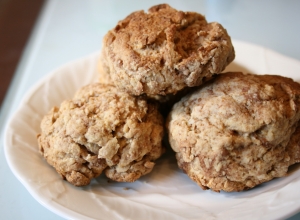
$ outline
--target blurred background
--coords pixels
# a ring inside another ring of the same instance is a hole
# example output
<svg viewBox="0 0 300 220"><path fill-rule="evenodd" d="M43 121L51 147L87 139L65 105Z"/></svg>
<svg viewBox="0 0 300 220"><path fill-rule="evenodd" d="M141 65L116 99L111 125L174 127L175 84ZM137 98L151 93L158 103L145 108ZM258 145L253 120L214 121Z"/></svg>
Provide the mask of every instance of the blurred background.
<svg viewBox="0 0 300 220"><path fill-rule="evenodd" d="M0 107L2 103L7 90L11 80L21 56L23 50L27 42L41 9L44 2L43 0L17 1L19 0L0 0L0 71L1 76L0 85Z"/></svg>
<svg viewBox="0 0 300 220"><path fill-rule="evenodd" d="M168 0L164 1L152 0L141 1L137 0L52 0L0 0L0 118L1 145L0 150L0 213L1 219L62 219L34 200L18 180L14 177L5 161L3 150L3 133L8 119L15 110L26 92L37 82L52 71L65 63L100 50L102 38L108 30L114 27L117 22L132 12L138 10L146 10L155 4L166 3L177 9L185 11L195 11L205 15L209 22L216 21L222 24L227 30L230 36L234 39L266 47L291 58L300 61L300 0L255 0L251 1L245 0ZM300 219L300 214L290 218L291 220Z"/></svg>

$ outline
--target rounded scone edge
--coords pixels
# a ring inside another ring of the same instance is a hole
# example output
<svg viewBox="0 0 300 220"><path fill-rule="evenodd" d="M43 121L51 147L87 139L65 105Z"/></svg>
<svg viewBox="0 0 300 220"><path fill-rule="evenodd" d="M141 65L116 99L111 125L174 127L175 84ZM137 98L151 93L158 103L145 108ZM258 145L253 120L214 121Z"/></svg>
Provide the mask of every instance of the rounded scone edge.
<svg viewBox="0 0 300 220"><path fill-rule="evenodd" d="M176 153L177 161L180 168L203 189L211 189L215 191L241 191L278 177L286 176L289 165L300 162L300 128L298 124L300 116L300 85L292 80L284 77L268 75L261 76L249 74L235 73L228 73L217 76L215 80L205 85L195 92L185 97L174 106L166 122L170 145Z"/></svg>

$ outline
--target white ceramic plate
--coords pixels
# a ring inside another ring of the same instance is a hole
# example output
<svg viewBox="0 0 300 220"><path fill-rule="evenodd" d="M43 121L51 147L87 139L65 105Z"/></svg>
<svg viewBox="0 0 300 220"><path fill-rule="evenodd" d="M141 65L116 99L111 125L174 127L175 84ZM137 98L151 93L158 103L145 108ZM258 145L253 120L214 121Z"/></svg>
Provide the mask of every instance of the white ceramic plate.
<svg viewBox="0 0 300 220"><path fill-rule="evenodd" d="M108 182L106 178L102 176L92 181L89 186L80 188L75 187L60 178L52 167L48 165L38 152L36 137L41 119L52 106L60 104L63 100L71 98L76 90L82 86L97 80L97 60L99 55L96 53L66 65L51 73L32 88L22 101L19 108L8 123L5 136L5 154L9 165L12 171L37 201L52 211L63 217L70 219L181 219L255 219L259 218L268 219L284 218L296 213L300 210L300 169L295 168L287 177L276 179L248 191L236 193L216 193L208 190L204 191L178 169L173 154L169 153L158 160L157 164L152 173L143 177L134 183L122 183ZM286 57L264 48L237 41L234 41L236 52L236 59L226 70L249 72L260 74L278 74L294 78L296 81L300 81L300 62Z"/></svg>

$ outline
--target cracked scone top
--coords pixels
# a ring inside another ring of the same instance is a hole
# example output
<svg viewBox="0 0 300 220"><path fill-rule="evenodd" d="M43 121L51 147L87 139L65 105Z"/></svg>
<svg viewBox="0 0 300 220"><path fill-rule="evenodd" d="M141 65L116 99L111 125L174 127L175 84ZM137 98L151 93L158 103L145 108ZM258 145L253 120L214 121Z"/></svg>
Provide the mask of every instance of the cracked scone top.
<svg viewBox="0 0 300 220"><path fill-rule="evenodd" d="M300 112L300 85L292 80L284 77L271 75L256 75L237 73L225 73L217 77L211 82L185 97L174 106L168 118L167 127L171 147L176 152L176 156L179 167L193 180L204 189L211 189L215 191L239 191L251 188L259 184L270 180L276 177L286 176L289 166L300 161L300 128L299 124Z"/></svg>
<svg viewBox="0 0 300 220"><path fill-rule="evenodd" d="M131 96L126 93L118 91L113 85L92 84L82 88L77 92L72 100L64 101L59 107L54 107L43 119L41 123L41 132L38 136L39 149L49 164L53 166L62 177L74 185L81 186L89 184L92 178L99 176L103 171L108 178L116 181L127 182L132 182L136 180L141 176L146 174L152 171L156 159L160 157L163 152L162 142L163 132L163 119L157 109L156 105L148 102L144 99Z"/></svg>
<svg viewBox="0 0 300 220"><path fill-rule="evenodd" d="M186 87L192 87L197 86L212 77L212 75L222 72L225 68L235 57L234 49L230 38L225 29L219 24L215 22L207 23L206 18L199 13L178 11L166 4L150 7L147 14L143 11L137 11L132 13L123 20L119 21L115 28L109 31L104 37L99 68L102 81L109 81L113 83L122 90L134 95L139 95L144 94L151 96L174 94Z"/></svg>

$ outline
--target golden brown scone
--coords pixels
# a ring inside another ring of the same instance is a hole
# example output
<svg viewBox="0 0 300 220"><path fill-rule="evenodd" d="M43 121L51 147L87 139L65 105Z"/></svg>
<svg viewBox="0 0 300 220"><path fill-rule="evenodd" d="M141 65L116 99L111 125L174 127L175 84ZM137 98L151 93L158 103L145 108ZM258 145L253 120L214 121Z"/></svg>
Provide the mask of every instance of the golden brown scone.
<svg viewBox="0 0 300 220"><path fill-rule="evenodd" d="M137 11L132 13L123 20L119 21L115 28L109 31L105 36L103 40L100 63L100 68L104 75L110 75L105 79L110 79L118 88L133 95L140 95L145 94L150 97L160 96L164 96L168 94L174 94L186 87L192 87L200 85L206 80L211 78L213 74L221 73L225 68L235 57L234 49L230 38L225 29L219 23L207 23L206 18L199 13L178 11L166 4L162 4L151 7L146 14L144 11Z"/></svg>
<svg viewBox="0 0 300 220"><path fill-rule="evenodd" d="M59 107L54 107L43 119L41 123L41 134L38 135L38 140L40 151L50 165L52 165L60 175L75 186L81 186L89 184L92 178L97 177L103 172L112 180L119 181L133 182L143 175L152 171L156 159L160 157L164 150L162 146L163 128L163 119L159 112L156 105L148 102L145 99L131 96L126 93L118 91L114 86L97 83L86 86L79 90L72 100L63 102Z"/></svg>
<svg viewBox="0 0 300 220"><path fill-rule="evenodd" d="M215 191L239 191L248 189L277 177L286 176L289 166L300 161L300 128L299 124L300 114L300 85L291 79L273 75L256 75L237 73L226 73L216 77L216 79L204 85L199 89L185 97L174 106L167 121L168 134L171 147L175 151L179 167L193 180L204 189L211 189Z"/></svg>

